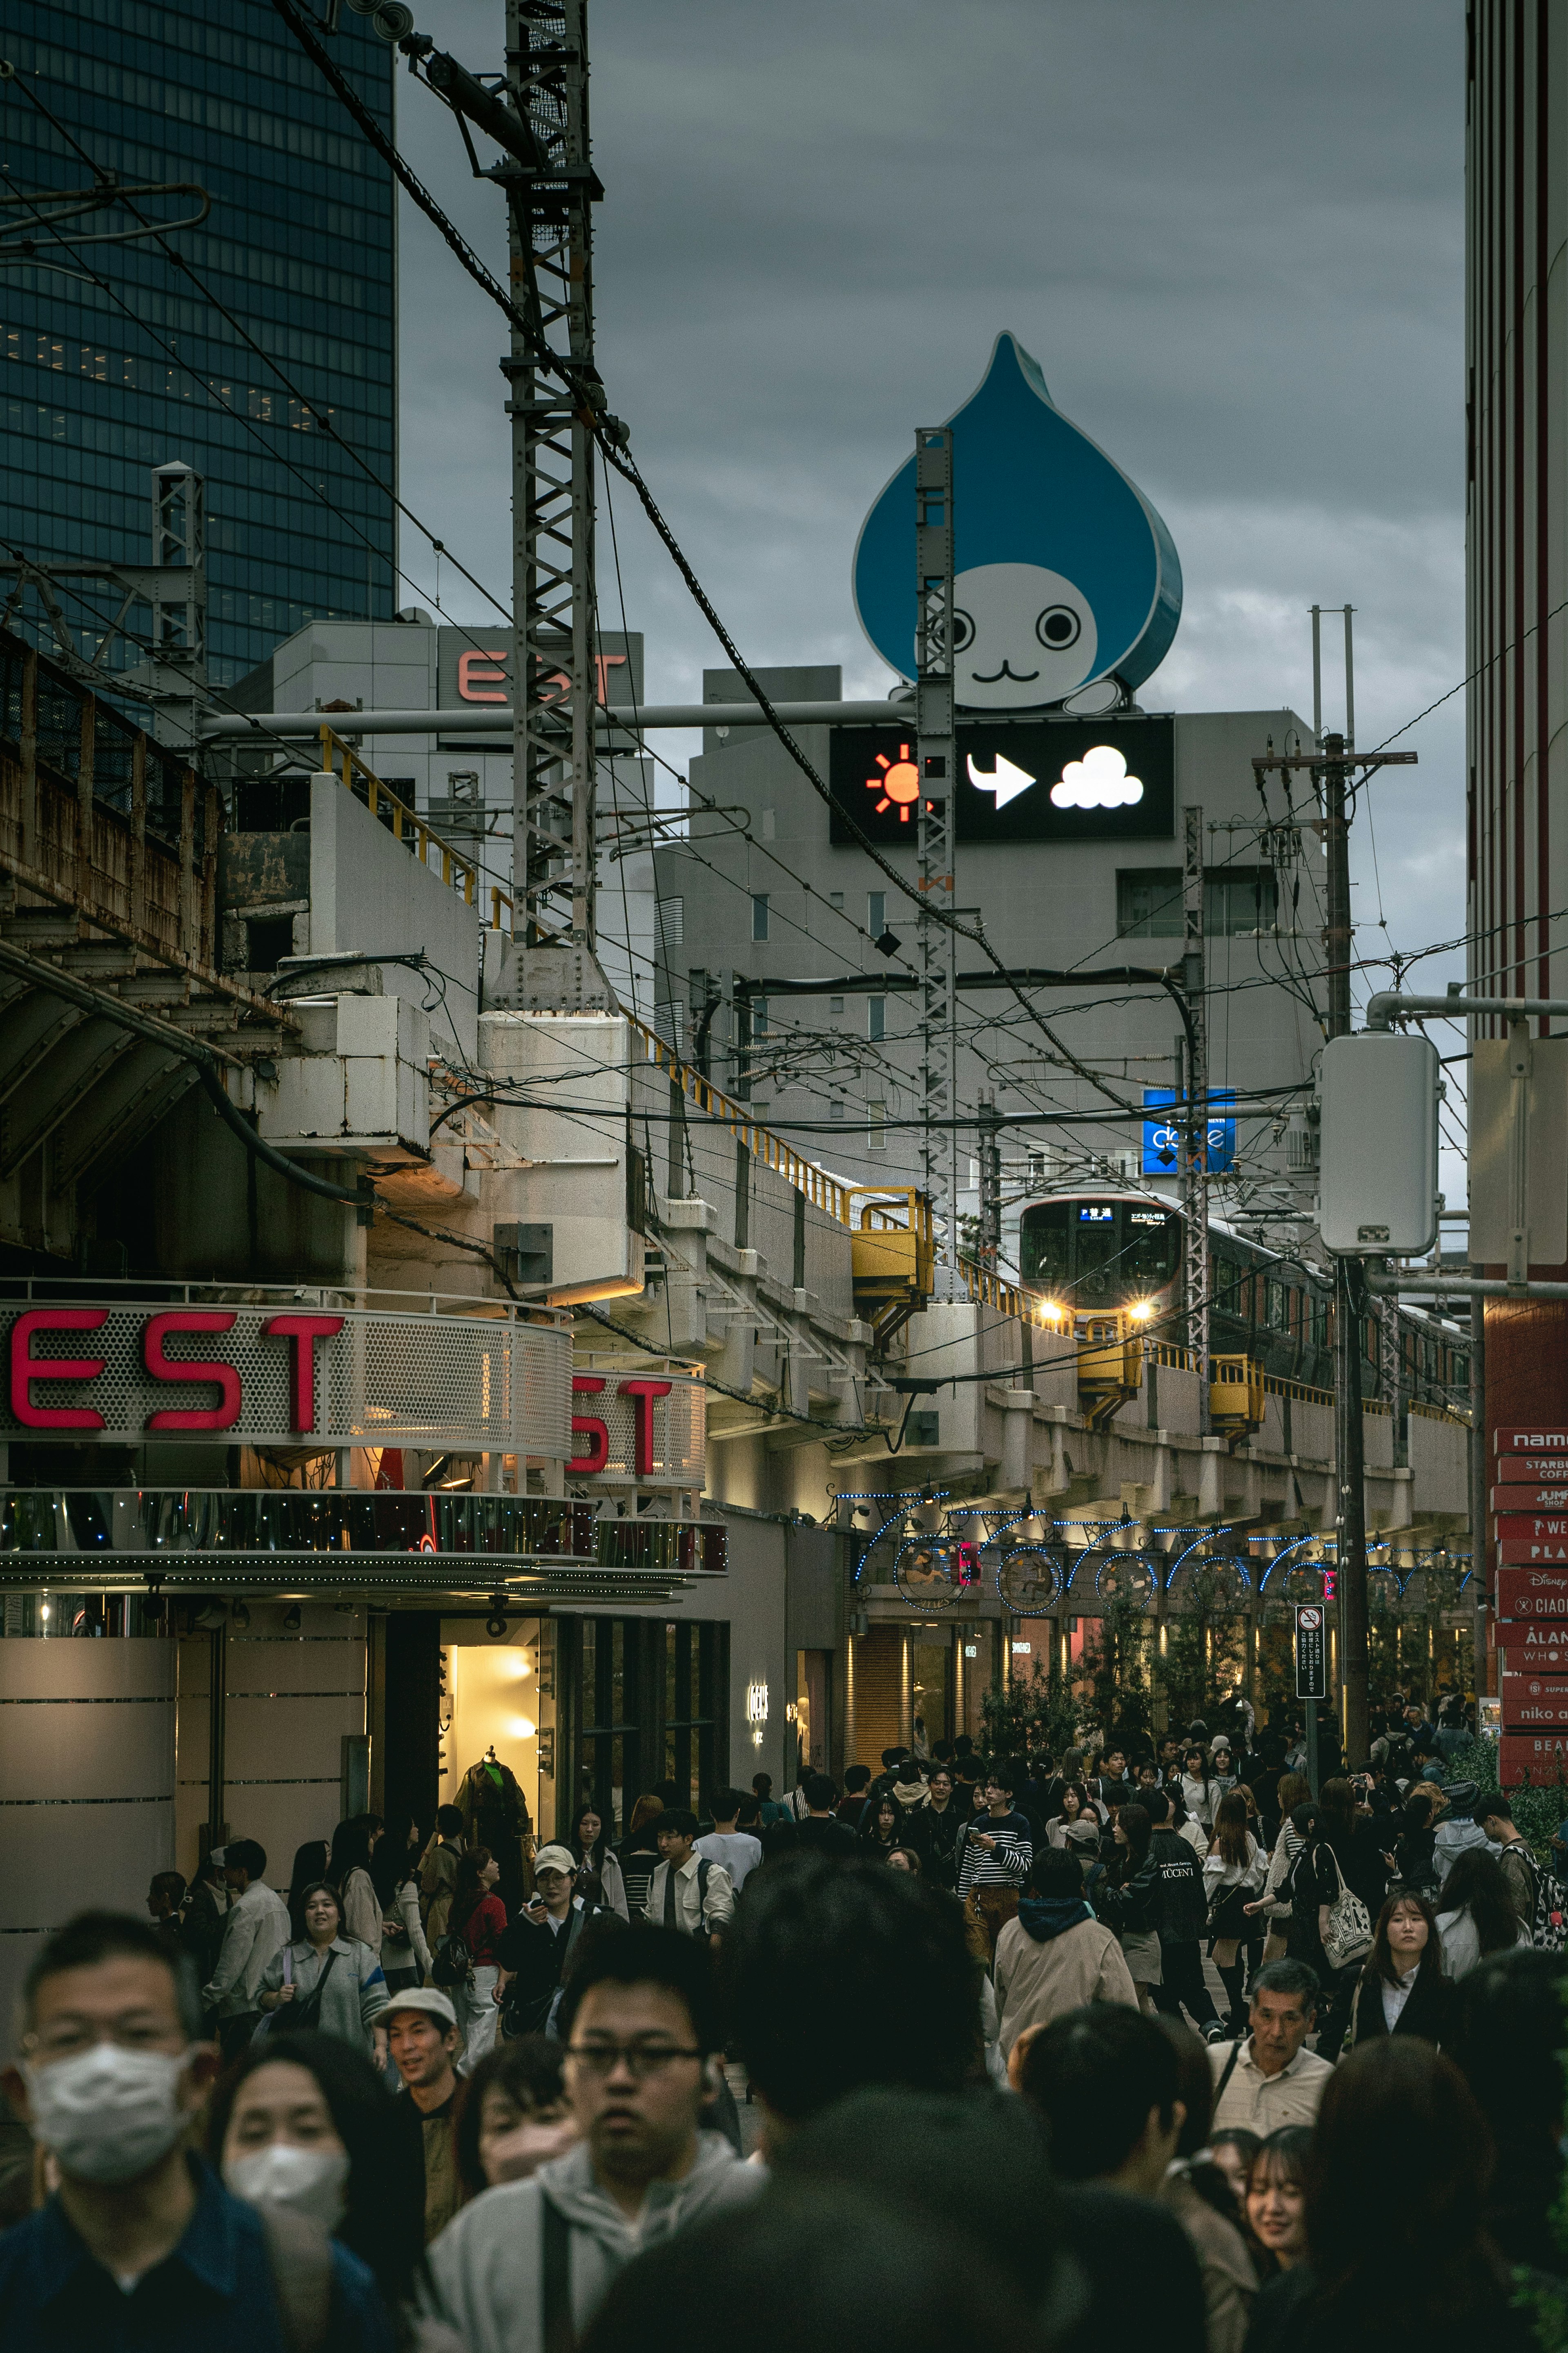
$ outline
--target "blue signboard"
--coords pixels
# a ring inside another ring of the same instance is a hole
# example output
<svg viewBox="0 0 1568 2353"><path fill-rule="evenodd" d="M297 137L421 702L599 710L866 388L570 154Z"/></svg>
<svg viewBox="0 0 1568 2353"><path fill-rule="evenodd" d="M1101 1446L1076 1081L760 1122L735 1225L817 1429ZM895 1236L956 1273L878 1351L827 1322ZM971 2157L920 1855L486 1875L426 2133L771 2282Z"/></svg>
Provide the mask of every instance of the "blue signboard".
<svg viewBox="0 0 1568 2353"><path fill-rule="evenodd" d="M1055 406L1037 363L1005 332L997 337L984 380L949 420L953 437L954 682L957 703L965 710L1019 711L1055 705L1080 688L1113 676L1133 688L1153 673L1173 640L1183 602L1180 564L1167 527L1146 496L1095 443ZM897 672L914 678L916 613L914 460L912 449L866 516L853 560L852 583L857 612L870 641ZM1119 781L1093 772L1081 781L1080 807L1111 806L1104 797Z"/></svg>
<svg viewBox="0 0 1568 2353"><path fill-rule="evenodd" d="M1186 1099L1170 1088L1144 1087L1142 1098L1146 1115L1143 1124L1142 1172L1146 1176L1172 1175L1179 1169L1182 1144L1181 1106ZM1211 1090L1208 1096L1207 1168L1210 1174L1224 1173L1233 1166L1236 1145L1236 1119L1233 1107L1236 1100L1235 1090ZM1157 1106L1172 1107L1162 1112Z"/></svg>

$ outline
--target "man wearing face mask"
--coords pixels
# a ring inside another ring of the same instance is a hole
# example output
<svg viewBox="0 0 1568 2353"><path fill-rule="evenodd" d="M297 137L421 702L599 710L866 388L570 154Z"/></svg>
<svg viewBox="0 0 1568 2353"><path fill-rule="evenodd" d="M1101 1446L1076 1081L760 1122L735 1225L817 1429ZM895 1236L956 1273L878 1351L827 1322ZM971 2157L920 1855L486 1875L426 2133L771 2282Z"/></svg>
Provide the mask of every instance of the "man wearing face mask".
<svg viewBox="0 0 1568 2353"><path fill-rule="evenodd" d="M0 2081L58 2167L61 2186L45 2207L0 2238L0 2334L8 2353L138 2353L155 2342L161 2353L209 2353L216 2343L236 2353L289 2353L295 2332L285 2325L280 2293L293 2303L301 2270L317 2260L271 2235L257 2211L230 2195L189 2148L189 2129L216 2066L216 2052L200 2041L201 2013L193 1972L163 1947L151 1925L112 1913L87 1913L53 1935L25 1979L20 2063ZM318 2270L336 2352L390 2353L391 2333L369 2271L345 2249L322 2247Z"/></svg>

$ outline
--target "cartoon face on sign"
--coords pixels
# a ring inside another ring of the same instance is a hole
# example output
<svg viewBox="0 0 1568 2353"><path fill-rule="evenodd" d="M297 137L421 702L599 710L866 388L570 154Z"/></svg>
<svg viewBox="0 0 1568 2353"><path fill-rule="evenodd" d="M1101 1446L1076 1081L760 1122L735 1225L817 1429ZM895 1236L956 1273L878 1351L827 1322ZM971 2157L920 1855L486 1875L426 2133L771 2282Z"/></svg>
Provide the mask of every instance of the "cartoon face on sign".
<svg viewBox="0 0 1568 2353"><path fill-rule="evenodd" d="M976 566L956 575L954 586L954 662L957 700L967 708L1029 708L1058 700L1081 683L1087 665L1092 674L1098 636L1089 599L1064 575L1036 565L1005 563Z"/></svg>
<svg viewBox="0 0 1568 2353"><path fill-rule="evenodd" d="M1056 408L1037 364L1009 332L997 336L984 381L949 420L953 438L954 673L958 705L974 711L1049 707L1092 681L1113 676L1131 689L1152 674L1173 641L1183 601L1180 565L1168 531L1150 501L1100 448ZM853 558L853 593L862 626L879 653L905 678L914 678L916 606L913 448L868 512Z"/></svg>

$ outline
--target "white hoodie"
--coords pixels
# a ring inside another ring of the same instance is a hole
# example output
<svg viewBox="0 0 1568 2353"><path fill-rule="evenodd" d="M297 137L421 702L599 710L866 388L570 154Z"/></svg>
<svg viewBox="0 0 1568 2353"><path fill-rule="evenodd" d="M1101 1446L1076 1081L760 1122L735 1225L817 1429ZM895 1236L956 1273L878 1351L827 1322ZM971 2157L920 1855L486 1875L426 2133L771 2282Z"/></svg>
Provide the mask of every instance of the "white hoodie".
<svg viewBox="0 0 1568 2353"><path fill-rule="evenodd" d="M542 2298L542 2202L545 2194L570 2226L569 2272L574 2335L580 2342L619 2268L643 2249L729 2206L748 2202L765 2188L766 2170L742 2163L722 2135L702 2132L693 2169L680 2180L651 2183L636 2226L597 2181L587 2146L582 2143L543 2167L531 2179L491 2188L461 2210L427 2250L434 2315L454 2327L468 2353L544 2353Z"/></svg>

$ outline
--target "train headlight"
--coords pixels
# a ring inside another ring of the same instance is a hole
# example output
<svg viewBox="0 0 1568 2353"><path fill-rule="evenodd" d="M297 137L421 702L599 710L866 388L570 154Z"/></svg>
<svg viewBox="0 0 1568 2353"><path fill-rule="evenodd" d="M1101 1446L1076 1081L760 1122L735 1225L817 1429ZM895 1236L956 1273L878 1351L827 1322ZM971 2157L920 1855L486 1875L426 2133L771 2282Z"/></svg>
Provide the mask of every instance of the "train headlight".
<svg viewBox="0 0 1568 2353"><path fill-rule="evenodd" d="M1154 1302L1145 1300L1133 1303L1128 1311L1132 1320L1142 1322L1146 1320L1154 1313Z"/></svg>

